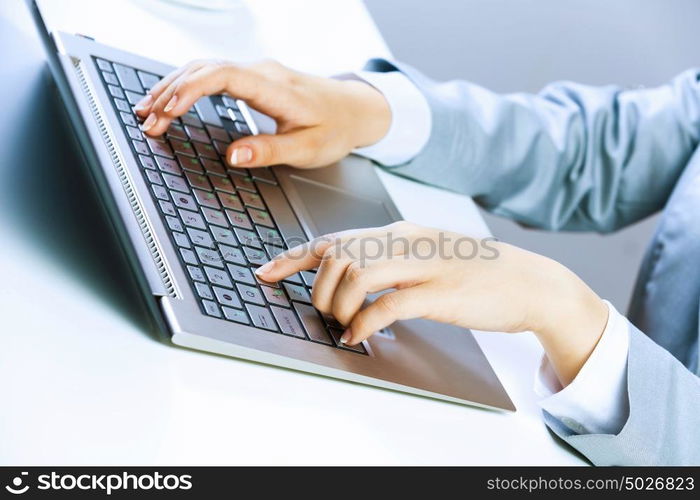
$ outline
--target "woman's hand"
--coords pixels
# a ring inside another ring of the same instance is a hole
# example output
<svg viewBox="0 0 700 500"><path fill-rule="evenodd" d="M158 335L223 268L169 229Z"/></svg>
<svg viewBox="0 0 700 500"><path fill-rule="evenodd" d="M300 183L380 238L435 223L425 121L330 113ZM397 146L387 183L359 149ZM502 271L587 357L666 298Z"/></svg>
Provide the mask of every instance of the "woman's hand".
<svg viewBox="0 0 700 500"><path fill-rule="evenodd" d="M153 137L163 134L173 119L184 114L203 96L224 93L243 100L253 108L275 118L277 125L277 134L246 137L233 142L227 150L227 159L232 166L253 167L281 164L312 168L330 164L344 157L355 148L370 145L381 139L387 133L391 119L391 112L382 94L369 85L358 81L341 81L298 73L272 61L245 67L228 62L203 60L192 62L164 77L134 109L144 120L142 130Z"/></svg>
<svg viewBox="0 0 700 500"><path fill-rule="evenodd" d="M277 281L301 270L319 268L312 291L312 302L323 313L330 314L347 327L342 339L349 344L356 344L397 320L416 318L424 318L480 330L504 332L533 331L541 341L563 385L567 385L575 376L594 348L607 323L607 306L575 275L559 264L547 258L492 239L478 240L454 233L425 228L403 221L385 227L344 232L322 237L283 253L256 271L266 281ZM388 291L367 306L363 307L367 294Z"/></svg>

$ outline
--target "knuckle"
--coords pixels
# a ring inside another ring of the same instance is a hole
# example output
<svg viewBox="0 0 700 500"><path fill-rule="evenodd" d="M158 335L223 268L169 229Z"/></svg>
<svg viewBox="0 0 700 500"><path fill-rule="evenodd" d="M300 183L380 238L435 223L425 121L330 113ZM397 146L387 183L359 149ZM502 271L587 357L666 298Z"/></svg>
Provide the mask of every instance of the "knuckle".
<svg viewBox="0 0 700 500"><path fill-rule="evenodd" d="M353 261L348 267L345 273L345 280L351 284L356 284L362 281L365 274L365 270L359 262Z"/></svg>
<svg viewBox="0 0 700 500"><path fill-rule="evenodd" d="M400 306L394 295L390 293L380 296L375 302L376 306L384 313L391 315L395 315L398 311Z"/></svg>

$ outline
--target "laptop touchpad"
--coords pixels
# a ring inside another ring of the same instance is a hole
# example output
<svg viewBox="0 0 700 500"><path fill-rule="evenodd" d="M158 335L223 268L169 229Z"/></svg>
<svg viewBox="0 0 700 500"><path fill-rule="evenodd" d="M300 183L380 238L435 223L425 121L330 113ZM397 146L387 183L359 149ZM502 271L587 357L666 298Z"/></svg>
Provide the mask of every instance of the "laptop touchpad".
<svg viewBox="0 0 700 500"><path fill-rule="evenodd" d="M319 235L342 230L366 227L374 227L389 224L394 221L383 203L378 200L357 195L333 186L319 183L292 175L291 179L306 208Z"/></svg>

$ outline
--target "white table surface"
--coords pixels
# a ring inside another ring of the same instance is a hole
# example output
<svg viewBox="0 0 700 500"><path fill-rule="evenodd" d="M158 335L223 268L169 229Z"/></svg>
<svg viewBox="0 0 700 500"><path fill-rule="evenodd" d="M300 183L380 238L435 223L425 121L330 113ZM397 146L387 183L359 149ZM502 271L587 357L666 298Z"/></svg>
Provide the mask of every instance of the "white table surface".
<svg viewBox="0 0 700 500"><path fill-rule="evenodd" d="M579 464L583 461L554 439L541 420L531 384L542 351L532 336L476 333L478 340L519 410L512 414L481 410L177 348L152 339L127 299L113 300L120 291L129 289L96 249L82 248L72 253L87 252L86 272L76 273L50 244L51 235L35 238L6 202L0 217L0 402L0 464ZM196 57L224 57L240 61L272 56L291 66L320 74L331 74L361 67L366 58L390 54L363 4L356 0L251 0L238 9L222 14L191 11L156 0L53 1L51 22L65 31L87 33L102 42L178 65ZM385 174L381 177L407 220L434 225L477 236L488 232L472 201ZM18 34L33 30L21 3L2 2L0 16L16 21ZM13 175L14 165L0 165L0 184Z"/></svg>

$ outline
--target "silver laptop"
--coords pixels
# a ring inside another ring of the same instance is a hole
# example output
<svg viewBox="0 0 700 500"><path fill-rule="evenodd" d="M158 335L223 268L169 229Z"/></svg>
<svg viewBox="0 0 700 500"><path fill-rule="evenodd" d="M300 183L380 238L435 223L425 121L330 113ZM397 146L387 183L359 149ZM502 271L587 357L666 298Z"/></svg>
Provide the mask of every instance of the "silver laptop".
<svg viewBox="0 0 700 500"><path fill-rule="evenodd" d="M258 282L252 270L288 246L325 233L352 228L380 226L402 218L369 162L352 156L331 167L304 171L283 167L229 170L222 156L228 144L237 138L258 132L259 116L243 102L226 95L201 98L192 110L173 123L165 136L155 139L143 136L131 107L164 75L174 69L164 64L102 45L86 37L48 31L36 2L27 0L46 47L49 64L100 193L153 314L164 335L176 345L443 400L511 411L516 409L469 330L423 320L400 321L353 348L339 343L342 326L312 308L310 294L315 274L309 270L279 283Z"/></svg>

